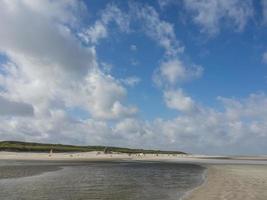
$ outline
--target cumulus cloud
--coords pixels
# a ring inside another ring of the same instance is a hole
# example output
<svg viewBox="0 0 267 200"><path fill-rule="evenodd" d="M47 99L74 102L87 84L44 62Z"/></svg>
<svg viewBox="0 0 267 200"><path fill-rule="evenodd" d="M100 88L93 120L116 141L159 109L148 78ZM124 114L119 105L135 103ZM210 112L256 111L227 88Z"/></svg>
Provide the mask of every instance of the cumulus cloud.
<svg viewBox="0 0 267 200"><path fill-rule="evenodd" d="M251 94L250 96L241 100L226 99L228 98L219 99L222 103L224 110L220 111L211 108L199 107L199 112L195 113L192 115L181 115L175 118L167 120L162 119L158 119L148 122L143 122L130 119L121 121L116 128L116 132L125 132L129 133L130 137L136 137L141 138L142 144L155 147L163 146L167 146L170 148L177 148L185 151L192 152L231 154L245 153L256 154L263 154L267 140L266 133L267 129L266 116L266 100L267 98L265 94ZM131 138L131 141L135 141L136 139ZM245 150L249 147L249 151Z"/></svg>
<svg viewBox="0 0 267 200"><path fill-rule="evenodd" d="M221 100L224 111L219 111L209 108L202 107L199 112L192 115L180 115L172 119L165 120L160 118L150 121L144 121L133 118L126 118L121 120L110 127L107 122L99 120L90 119L84 120L75 120L67 116L64 111L57 110L53 110L50 117L21 118L15 117L11 119L1 119L0 132L1 139L15 139L52 142L59 141L64 143L113 145L137 147L172 149L177 149L189 152L204 153L236 154L240 153L263 154L267 140L266 106L267 98L265 94L253 94L250 96L240 101L231 99L225 99ZM245 150L249 147L249 151Z"/></svg>
<svg viewBox="0 0 267 200"><path fill-rule="evenodd" d="M248 21L253 15L253 5L252 0L219 0L213 1L203 0L199 1L193 0L183 0L185 9L191 13L193 18L193 21L200 26L202 31L211 34L209 35L214 35L220 31L221 25L226 23L234 26L235 30L242 31L248 22Z"/></svg>
<svg viewBox="0 0 267 200"><path fill-rule="evenodd" d="M142 5L135 3L137 4L130 4L131 17L133 15L135 20L140 20L142 23L142 29L146 35L155 41L160 46L164 49L166 59L161 63L159 67L155 69L152 77L153 81L157 86L163 90L164 100L168 107L179 110L188 111L194 108L189 108L189 101L194 101L189 97L184 97L180 91L180 97L178 93L180 90L174 91L176 90L172 88L176 88L178 84L197 78L201 76L203 72L203 67L193 64L185 64L180 58L182 53L184 53L184 46L180 44L177 38L172 24L162 19L157 11L153 7L146 5ZM162 3L168 3L167 1Z"/></svg>
<svg viewBox="0 0 267 200"><path fill-rule="evenodd" d="M163 86L164 88L169 85L173 86L177 83L181 83L201 76L203 69L202 67L193 64L189 66L184 64L179 58L178 60L177 55L183 52L184 48L177 39L174 29L172 24L165 21L161 19L159 14L153 7L146 5L141 5L137 3L132 3L129 7L129 14L122 12L118 7L113 4L109 4L101 13L100 19L96 22L93 29L87 29L87 38L94 40L94 37L99 39L107 36L107 30L109 23L114 22L117 24L121 31L129 33L129 28L131 23L135 21L142 22L140 26L142 30L146 35L152 39L157 43L165 50L168 60L161 63L161 66L155 72L153 76L154 82L159 86ZM135 77L129 77L122 80L122 84L123 83L130 86L136 85L140 80ZM96 29L96 26L101 26L101 33L99 32L96 37L92 36L89 32ZM130 49L135 51L137 46L131 45Z"/></svg>
<svg viewBox="0 0 267 200"><path fill-rule="evenodd" d="M1 1L0 7L3 12L1 12L0 21L2 27L0 31L0 50L13 60L20 63L31 62L35 65L41 65L38 73L46 74L50 73L50 75L54 73L59 76L64 69L64 74L67 74L66 71L73 75L80 75L86 73L89 67L93 65L94 53L91 49L85 49L81 47L75 38L71 34L67 26L62 25L75 21L75 14L71 12L71 11L78 6L72 1L68 1L66 4L61 1L56 2L46 1L41 1L39 4L32 1ZM71 8L68 12L64 11L64 7ZM28 64L26 71L32 70ZM51 7L51 10L42 9L42 7L49 8Z"/></svg>
<svg viewBox="0 0 267 200"><path fill-rule="evenodd" d="M172 85L172 86L178 83L180 83L191 80L195 78L197 78L201 76L203 72L203 68L201 66L195 65L194 64L190 66L187 65L177 58L175 58L162 62L159 68L155 70L153 77L154 82L159 86L166 85Z"/></svg>
<svg viewBox="0 0 267 200"><path fill-rule="evenodd" d="M127 93L125 88L113 77L100 71L96 57L96 53L94 47L84 47L71 31L72 24L78 17L77 8L81 13L85 9L79 2L73 1L39 1L41 2L23 1L0 1L0 7L4 10L0 14L0 22L2 27L0 31L0 51L7 56L7 63L2 63L2 70L4 73L0 74L0 82L1 86L4 90L5 97L13 101L27 103L33 105L36 115L49 115L52 108L61 104L59 108L80 106L81 108L86 110L94 117L112 119L136 113L137 109L132 106L124 106L122 102ZM79 101L75 99L79 94L81 96Z"/></svg>
<svg viewBox="0 0 267 200"><path fill-rule="evenodd" d="M97 43L99 39L104 38L106 38L108 35L107 29L101 22L97 21L93 27L90 27L84 31L85 32L79 34L87 43L91 42L92 43Z"/></svg>
<svg viewBox="0 0 267 200"><path fill-rule="evenodd" d="M180 88L182 83L192 80L201 76L203 72L203 67L192 64L194 65L187 65L177 58L173 58L175 59L170 59L161 63L161 65L154 72L152 78L154 82L163 92L163 98L165 103L168 108L174 109L178 111L186 113L190 113L198 111L197 105L191 97L187 95L185 95L184 91Z"/></svg>
<svg viewBox="0 0 267 200"><path fill-rule="evenodd" d="M125 88L120 85L119 81L116 81L112 76L103 74L99 71L95 71L97 72L90 73L86 80L86 86L81 86L81 92L79 96L75 97L77 99L70 102L70 103L78 101L78 102L82 100L82 102L80 102L80 106L86 106L93 116L100 118L108 119L126 117L132 115L136 113L138 109L133 106L124 106L120 101L126 96L127 92Z"/></svg>
<svg viewBox="0 0 267 200"><path fill-rule="evenodd" d="M203 72L203 67L193 64L188 65L183 62L180 58L182 53L184 53L184 48L177 39L174 29L173 24L170 23L161 19L159 14L153 7L149 6L141 6L138 4L131 4L131 10L137 18L143 22L142 28L146 35L151 38L159 44L165 51L165 55L166 59L162 62L159 67L154 70L152 77L153 81L163 92L163 97L167 107L181 111L185 111L188 112L194 110L193 101L189 96L185 97L181 91L183 90L176 90L177 85L190 80L197 78L201 76Z"/></svg>
<svg viewBox="0 0 267 200"><path fill-rule="evenodd" d="M257 119L258 116L260 116L260 119L264 121L265 120L267 119L266 114L267 109L263 109L263 107L267 106L267 102L266 95L262 93L257 93L259 94L250 94L248 98L242 100L232 99L233 98L218 97L218 100L222 102L226 108L225 111L228 117L234 120L240 118L252 118Z"/></svg>
<svg viewBox="0 0 267 200"><path fill-rule="evenodd" d="M0 136L2 140L19 140L43 142L50 142L54 143L56 142L74 144L85 144L83 145L92 144L105 144L105 139L107 139L110 132L110 130L106 123L101 121L92 119L82 120L76 120L68 116L65 111L55 109L50 112L50 117L38 116L31 118L24 118L14 117L11 119L5 118L1 119L0 132Z"/></svg>
<svg viewBox="0 0 267 200"><path fill-rule="evenodd" d="M141 147L142 146L146 143L149 143L149 141L144 141L150 138L151 138L150 131L150 124L143 122L137 119L131 118L127 118L122 120L115 125L113 129L114 134L118 135L116 136L120 138L121 138L121 142L125 142L130 146L137 146ZM141 141L145 142L140 145L137 144L140 143L140 141Z"/></svg>
<svg viewBox="0 0 267 200"><path fill-rule="evenodd" d="M191 112L195 110L196 110L196 106L194 101L188 96L186 96L182 90L183 89L180 89L176 90L172 90L164 91L164 100L166 104L169 108L175 109L179 111L186 112Z"/></svg>

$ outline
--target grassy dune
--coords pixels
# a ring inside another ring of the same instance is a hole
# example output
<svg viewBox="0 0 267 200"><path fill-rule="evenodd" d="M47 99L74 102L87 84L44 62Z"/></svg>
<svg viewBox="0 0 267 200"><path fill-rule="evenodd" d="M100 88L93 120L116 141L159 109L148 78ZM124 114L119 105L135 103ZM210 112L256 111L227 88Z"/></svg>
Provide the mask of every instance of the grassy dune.
<svg viewBox="0 0 267 200"><path fill-rule="evenodd" d="M107 152L128 153L135 153L154 154L185 154L184 152L176 151L168 151L154 150L136 149L117 147L95 146L80 146L70 145L56 144L34 143L29 142L9 141L4 141L0 142L0 151L6 151L27 152L49 152L52 148L53 152L80 152L101 151Z"/></svg>

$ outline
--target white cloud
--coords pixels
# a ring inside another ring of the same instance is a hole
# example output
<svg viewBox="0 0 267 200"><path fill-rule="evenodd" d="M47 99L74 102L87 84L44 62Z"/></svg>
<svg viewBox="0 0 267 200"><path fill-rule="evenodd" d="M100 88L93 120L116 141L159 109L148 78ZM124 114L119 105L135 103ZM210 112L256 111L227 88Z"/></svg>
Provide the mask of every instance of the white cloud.
<svg viewBox="0 0 267 200"><path fill-rule="evenodd" d="M126 142L128 146L136 146L141 147L143 144L142 145L138 144L148 138L149 132L149 125L136 119L131 118L127 118L117 123L113 129L113 131L117 136L118 137L122 139L122 143Z"/></svg>
<svg viewBox="0 0 267 200"><path fill-rule="evenodd" d="M130 30L130 17L126 12L122 12L115 4L108 4L107 6L102 12L101 18L104 24L106 24L106 25L113 22L117 25L122 32L129 32Z"/></svg>
<svg viewBox="0 0 267 200"><path fill-rule="evenodd" d="M67 114L62 110L51 110L51 114L49 117L41 116L43 117L26 118L22 118L14 117L10 119L6 118L1 118L0 131L0 136L2 140L9 140L11 139L18 140L50 142L55 143L55 142L75 144L105 144L105 140L110 132L110 129L105 122L100 121L96 121L92 119L84 120L75 120L67 116Z"/></svg>
<svg viewBox="0 0 267 200"><path fill-rule="evenodd" d="M260 94L252 94L246 99L240 100L227 98L219 97L218 98L224 105L226 109L225 112L229 118L234 120L237 119L244 118L242 119L249 118L253 118L258 121L257 117L260 116L261 120L267 120L267 110L262 108L266 106L267 106L267 102L266 95L262 93L258 93Z"/></svg>
<svg viewBox="0 0 267 200"><path fill-rule="evenodd" d="M251 94L249 97L240 101L224 98L222 102L223 102L224 111L219 111L209 108L200 107L198 112L191 115L181 115L171 120L156 119L150 122L142 122L131 119L125 120L119 123L115 130L120 133L129 133L120 137L126 137L125 142L131 137L132 145L141 141L141 144L156 148L162 146L168 149L178 149L190 152L203 153L237 154L249 153L252 154L264 154L267 140L266 105L267 98L265 94Z"/></svg>
<svg viewBox="0 0 267 200"><path fill-rule="evenodd" d="M72 0L65 4L60 0L61 4L49 1L40 1L40 5L31 1L1 1L0 6L2 11L0 14L0 22L2 27L0 31L0 51L6 53L8 57L17 62L31 62L35 65L42 65L39 70L41 74L56 73L56 75L61 75L62 70L69 72L70 73L63 73L73 76L78 76L87 72L88 68L94 66L94 51L91 49L86 49L82 48L77 40L71 34L67 26L62 25L64 24L69 24L69 19L75 19L74 14L68 10L63 14L64 7L71 8L74 4ZM46 12L42 9L39 8L43 6L51 7L51 10ZM25 70L32 70L29 66L25 66ZM63 8L59 9L60 4Z"/></svg>
<svg viewBox="0 0 267 200"><path fill-rule="evenodd" d="M149 37L155 41L160 46L165 50L167 56L174 56L184 51L184 48L177 39L174 29L173 24L170 23L161 19L157 11L152 7L147 5L143 5L136 3L131 3L128 12L123 12L119 7L114 4L108 4L105 9L101 11L100 19L97 20L93 26L90 26L78 35L86 42L96 44L99 40L107 37L112 27L111 25L115 24L121 32L126 33L131 33L140 29ZM130 29L131 23L137 22L142 26L135 27L134 31ZM132 51L136 51L136 45L131 45L130 48Z"/></svg>
<svg viewBox="0 0 267 200"><path fill-rule="evenodd" d="M153 77L154 82L158 85L160 86L165 85L175 85L176 83L180 83L191 80L195 78L197 78L201 76L203 72L203 68L200 66L195 65L189 66L185 65L182 61L176 58L165 61L163 62L162 62L159 68L155 70Z"/></svg>
<svg viewBox="0 0 267 200"><path fill-rule="evenodd" d="M53 1L47 0L37 1L25 0L21 1L19 0L15 0L11 2L7 0L2 0L1 6L5 11L9 12L13 12L13 14L15 14L14 12L18 12L19 10L23 11L25 9L29 11L30 12L36 12L37 15L38 13L38 17L49 20L55 20L59 23L67 23L67 24L72 26L76 26L79 24L80 16L86 11L86 7L82 1L78 2L75 0L67 0L69 1L61 0Z"/></svg>
<svg viewBox="0 0 267 200"><path fill-rule="evenodd" d="M187 65L179 58L179 54L181 54L184 52L184 48L176 38L176 34L174 30L173 24L170 23L161 19L159 14L153 7L149 6L140 6L140 4L131 4L131 9L132 15L137 17L142 23L142 27L145 34L151 38L159 44L165 51L166 60L161 63L159 67L155 69L152 78L155 84L163 90L164 98L166 103L168 107L176 109L182 111L188 111L192 109L193 100L189 97L185 97L181 92L174 90L178 83L182 83L199 77L202 75L203 69L202 67L194 64Z"/></svg>
<svg viewBox="0 0 267 200"><path fill-rule="evenodd" d="M165 49L167 55L171 56L175 55L184 51L184 47L180 44L176 37L176 36L173 25L170 23L166 21L162 20L157 12L153 7L145 5L133 4L131 4L131 9L132 15L135 19L139 19L142 23L142 27L145 33L154 40L162 47Z"/></svg>
<svg viewBox="0 0 267 200"><path fill-rule="evenodd" d="M197 107L196 107L195 103L191 98L191 97L185 95L181 88L177 90L172 90L164 91L164 100L166 104L169 108L175 109L179 111L186 112L191 112L195 111Z"/></svg>
<svg viewBox="0 0 267 200"><path fill-rule="evenodd" d="M89 43L89 42L93 43L97 43L99 39L104 38L105 38L109 35L108 34L105 24L104 26L101 22L97 21L93 27L90 27L84 31L85 32L79 34L81 38L83 38L85 42Z"/></svg>
<svg viewBox="0 0 267 200"><path fill-rule="evenodd" d="M124 84L132 87L138 84L139 82L140 84L141 79L139 77L133 76L129 76L131 77L128 77L124 79L122 79L122 81Z"/></svg>
<svg viewBox="0 0 267 200"><path fill-rule="evenodd" d="M84 102L81 102L80 106L84 106L88 108L93 116L100 118L108 119L125 117L132 115L136 113L138 109L133 106L126 106L122 105L120 101L126 96L127 92L125 88L117 81L110 75L106 75L98 71L96 72L92 72L86 79L86 83L84 84L88 87L81 86L81 94L75 98L79 101L84 100ZM69 103L76 102L74 100Z"/></svg>
<svg viewBox="0 0 267 200"><path fill-rule="evenodd" d="M11 101L21 102L29 104L33 106L36 115L51 115L51 109L60 104L60 108L80 106L83 109L88 110L93 117L111 119L131 115L137 112L137 108L130 106L126 106L121 102L127 94L126 89L113 77L107 74L102 73L99 69L94 47L87 48L82 46L80 42L71 31L69 23L76 20L76 12L72 11L79 7L80 3L75 1L40 1L40 4L25 0L23 1L0 1L0 8L4 11L0 13L0 21L1 25L0 34L0 52L4 53L9 61L2 65L4 73L0 75L0 82L1 86L4 90L5 97ZM52 9L47 10L41 6Z"/></svg>
<svg viewBox="0 0 267 200"><path fill-rule="evenodd" d="M110 25L114 23L117 25L120 30L120 31L128 33L130 30L130 16L123 12L114 4L108 4L104 10L102 10L101 15L99 20L97 20L93 26L90 26L80 33L79 32L79 36L87 43L91 43L94 44L98 43L99 40L107 37L108 35L109 30L111 26Z"/></svg>
<svg viewBox="0 0 267 200"><path fill-rule="evenodd" d="M260 154L265 153L265 148L267 140L267 125L266 121L267 105L266 107L267 98L265 94L252 94L247 98L240 101L229 99L223 99L224 111L219 111L209 108L201 108L200 111L191 115L180 115L175 118L167 120L161 119L157 119L150 121L144 121L132 118L126 118L121 120L112 127L109 126L107 122L92 119L82 120L75 120L71 118L62 110L51 110L51 116L37 116L33 118L23 118L19 117L7 118L1 118L0 129L0 135L1 139L14 139L49 142L56 142L78 144L92 144L113 145L149 148L174 149L198 153L206 153L237 154L241 153ZM237 113L232 116L231 112Z"/></svg>
<svg viewBox="0 0 267 200"><path fill-rule="evenodd" d="M253 5L251 0L215 0L217 1L202 0L198 1L194 0L183 0L186 10L192 13L193 21L200 26L202 31L213 35L219 32L223 23L224 25L225 23L233 25L237 31L242 31L246 25L248 21L253 15Z"/></svg>
<svg viewBox="0 0 267 200"><path fill-rule="evenodd" d="M167 55L175 55L184 51L184 47L180 44L176 37L172 23L162 20L157 12L153 7L145 5L146 6L135 3L131 3L129 9L128 13L124 12L118 7L114 4L108 4L105 9L101 12L100 19L92 26L90 26L78 35L86 42L89 43L97 43L99 39L107 38L109 32L112 27L111 24L115 24L121 32L127 33L131 33L130 25L136 21L141 22L141 28L147 36L151 38L159 44L165 50ZM136 51L136 45L131 45L130 49L133 51Z"/></svg>

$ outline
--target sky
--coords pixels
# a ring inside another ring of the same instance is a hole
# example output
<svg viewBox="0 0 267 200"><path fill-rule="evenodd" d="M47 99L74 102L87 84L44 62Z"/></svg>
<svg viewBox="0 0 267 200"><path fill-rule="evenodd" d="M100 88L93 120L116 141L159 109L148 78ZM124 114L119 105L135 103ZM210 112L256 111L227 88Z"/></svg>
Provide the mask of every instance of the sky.
<svg viewBox="0 0 267 200"><path fill-rule="evenodd" d="M267 0L130 0L126 1L114 0L90 0L86 1L72 0L0 0L0 140L13 140L88 145L99 145L168 150L176 150L199 154L250 155L267 155Z"/></svg>

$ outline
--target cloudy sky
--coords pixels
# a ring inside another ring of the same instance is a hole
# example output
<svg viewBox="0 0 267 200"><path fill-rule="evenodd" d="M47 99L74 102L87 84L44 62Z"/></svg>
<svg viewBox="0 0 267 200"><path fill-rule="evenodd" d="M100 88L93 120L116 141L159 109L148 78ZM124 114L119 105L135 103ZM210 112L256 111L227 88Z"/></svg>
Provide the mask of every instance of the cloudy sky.
<svg viewBox="0 0 267 200"><path fill-rule="evenodd" d="M0 140L15 140L75 144L90 145L111 145L133 147L180 150L195 153L222 154L267 154L267 0L157 0L146 1L94 0L87 1L69 0L0 0Z"/></svg>

